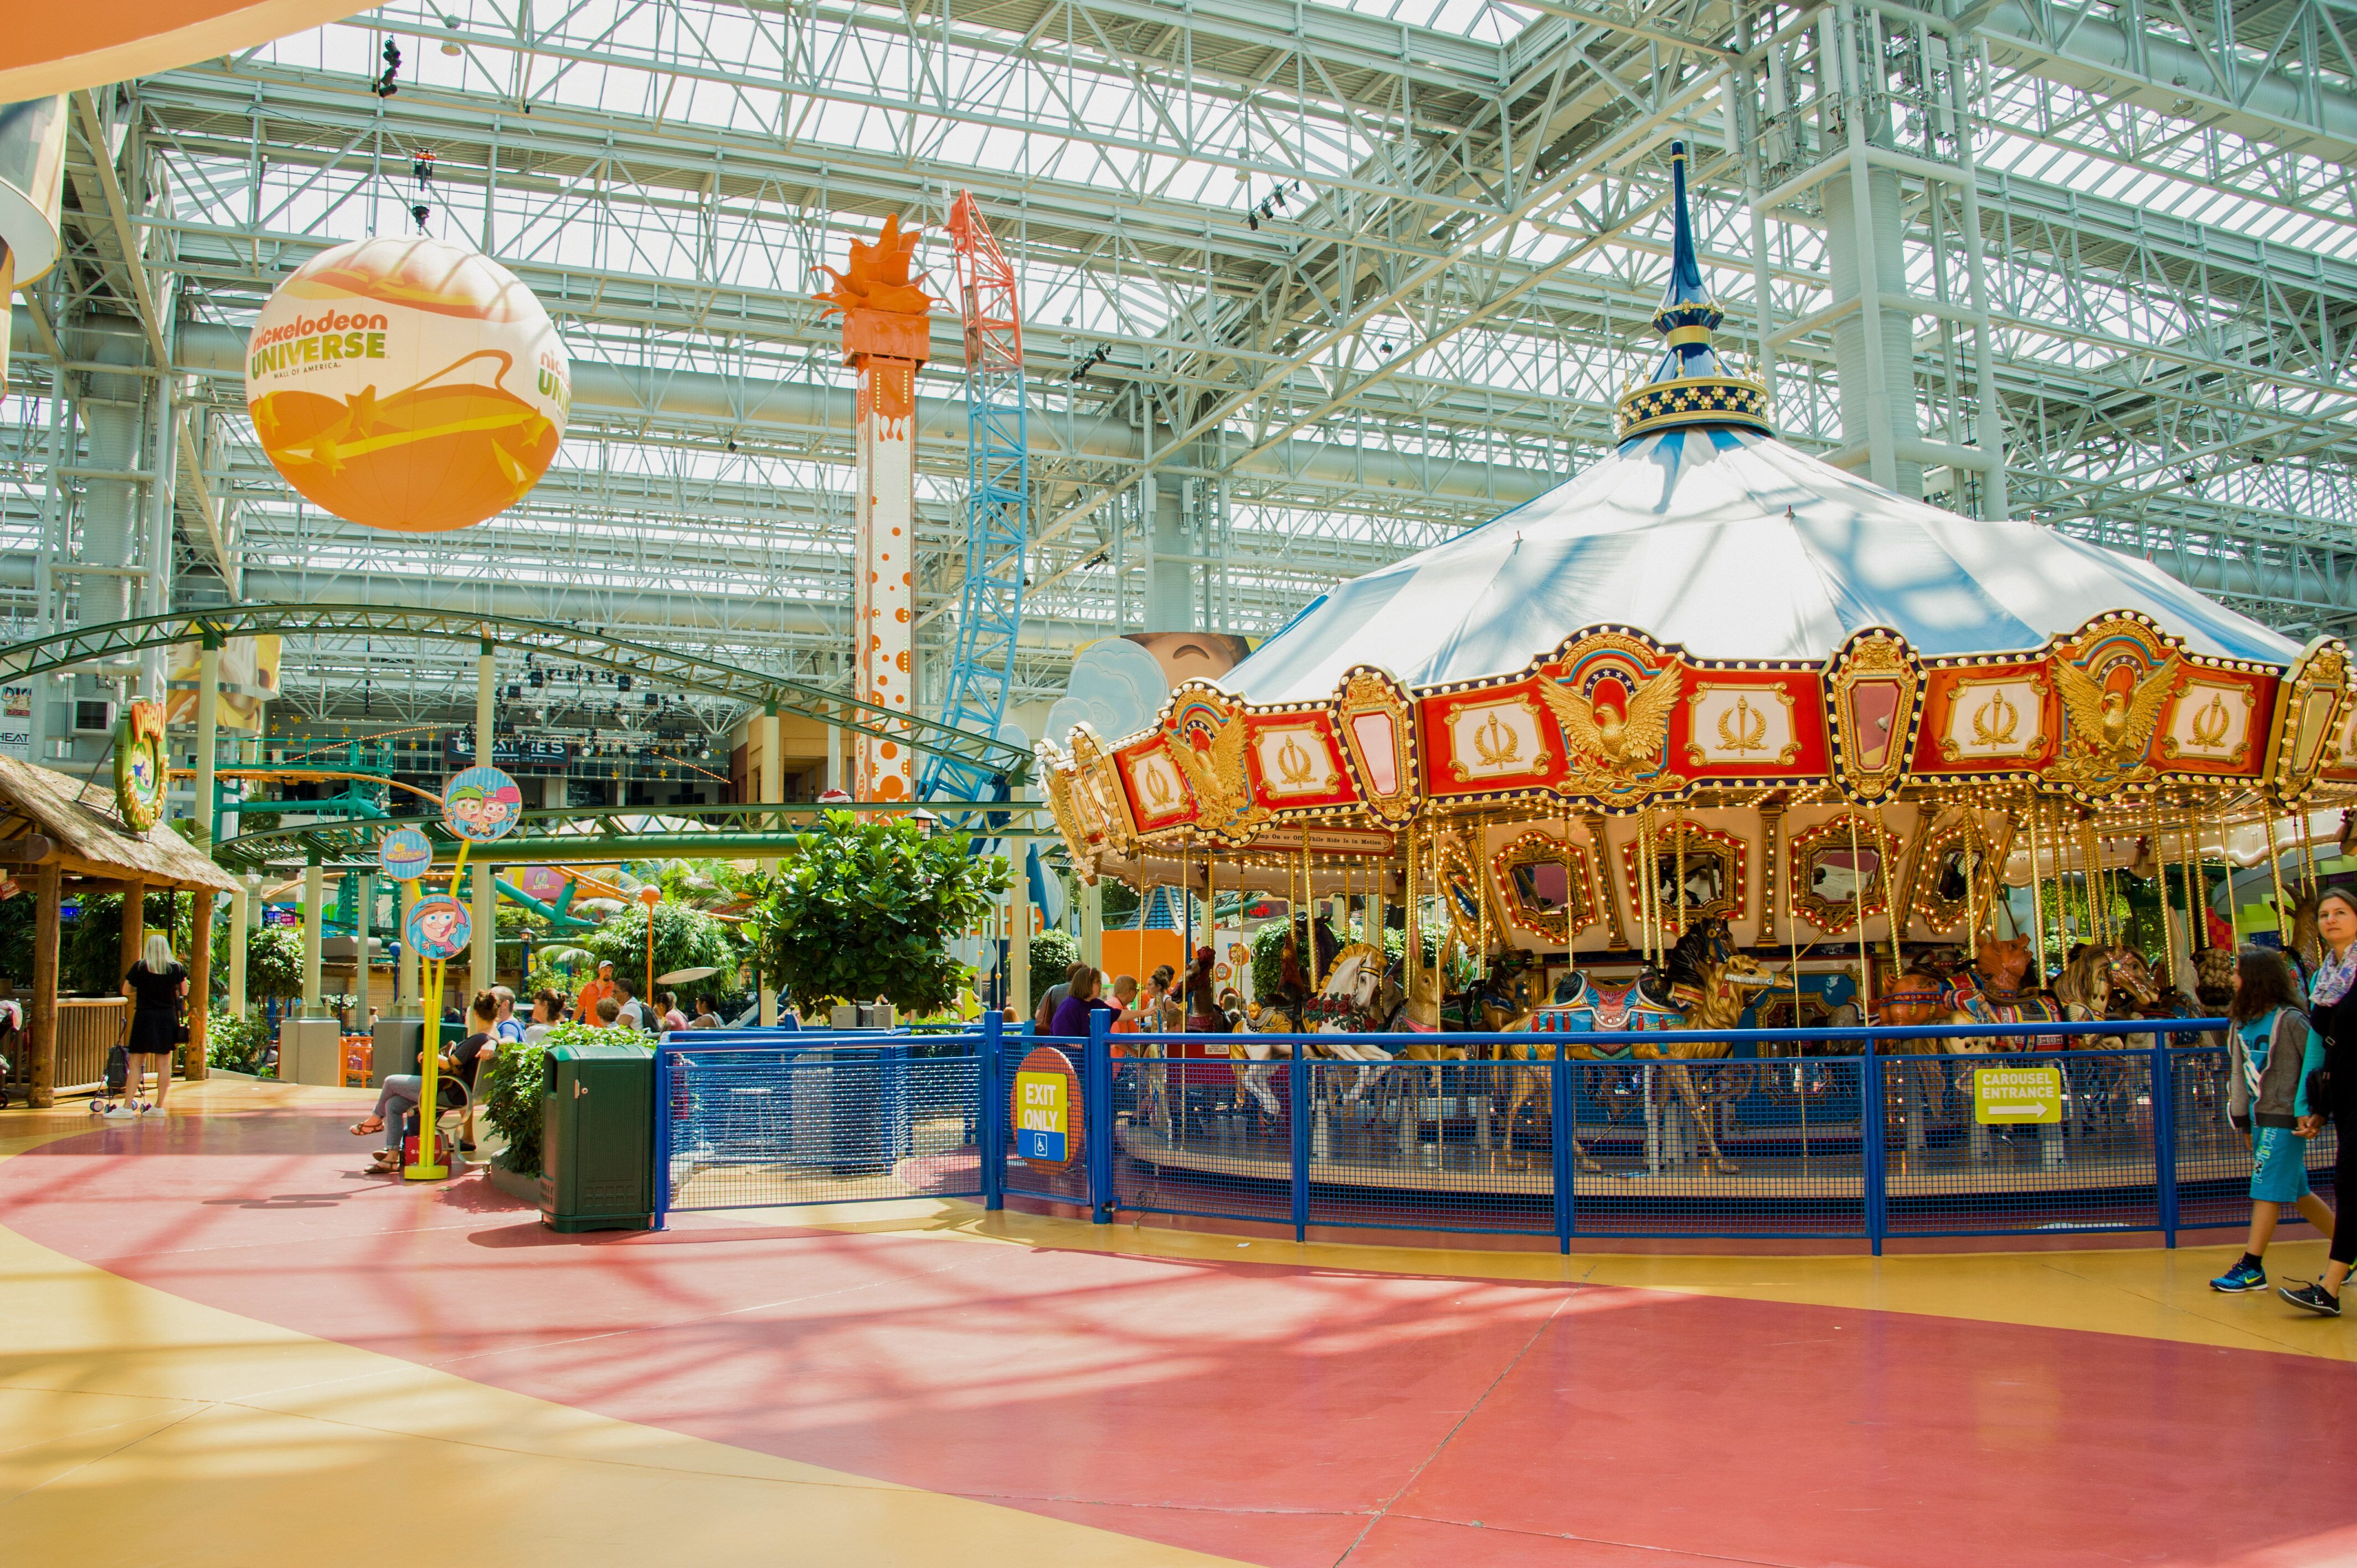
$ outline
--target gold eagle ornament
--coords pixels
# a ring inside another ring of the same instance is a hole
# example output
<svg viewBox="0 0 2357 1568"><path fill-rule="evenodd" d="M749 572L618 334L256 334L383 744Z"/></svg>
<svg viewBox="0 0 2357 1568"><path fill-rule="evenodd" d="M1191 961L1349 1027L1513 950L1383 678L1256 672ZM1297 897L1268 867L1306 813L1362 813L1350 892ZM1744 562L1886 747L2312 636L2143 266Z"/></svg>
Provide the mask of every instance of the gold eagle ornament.
<svg viewBox="0 0 2357 1568"><path fill-rule="evenodd" d="M2183 660L2174 653L2125 693L2108 691L2092 676L2069 660L2058 659L2051 665L2067 715L2066 755L2053 770L2055 775L2089 790L2101 791L2151 777L2154 771L2142 762L2162 706L2175 686Z"/></svg>
<svg viewBox="0 0 2357 1568"><path fill-rule="evenodd" d="M1272 813L1253 802L1244 762L1249 728L1241 714L1225 718L1212 732L1209 747L1200 752L1181 735L1166 735L1162 740L1167 752L1186 779L1199 809L1200 824L1210 831L1234 833L1265 822Z"/></svg>
<svg viewBox="0 0 2357 1568"><path fill-rule="evenodd" d="M1540 683L1542 693L1562 729L1567 745L1584 768L1600 764L1604 769L1625 777L1641 766L1657 761L1667 738L1669 722L1680 688L1680 672L1674 665L1631 691L1622 714L1600 708L1590 699L1550 679Z"/></svg>

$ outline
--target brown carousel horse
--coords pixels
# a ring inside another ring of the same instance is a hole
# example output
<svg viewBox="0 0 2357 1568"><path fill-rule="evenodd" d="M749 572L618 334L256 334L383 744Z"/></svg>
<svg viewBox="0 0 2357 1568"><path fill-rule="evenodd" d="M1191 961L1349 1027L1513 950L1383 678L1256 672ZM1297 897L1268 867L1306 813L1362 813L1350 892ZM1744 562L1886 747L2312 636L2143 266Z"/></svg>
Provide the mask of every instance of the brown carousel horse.
<svg viewBox="0 0 2357 1568"><path fill-rule="evenodd" d="M1504 1047L1509 1061L1555 1060L1559 1049L1572 1060L1664 1062L1664 1077L1700 1132L1706 1170L1732 1174L1739 1168L1720 1151L1707 1106L1684 1062L1727 1058L1734 1048L1728 1040L1691 1037L1691 1032L1733 1027L1756 992L1774 983L1772 973L1733 947L1727 921L1715 917L1699 920L1679 939L1658 982L1651 974L1622 987L1609 986L1578 971L1560 982L1554 999L1508 1026L1532 1037ZM1547 1115L1550 1100L1546 1074L1532 1067L1512 1069L1504 1152L1512 1155L1514 1132L1523 1105L1534 1104L1539 1116ZM1546 1040L1546 1035L1621 1030L1660 1032L1671 1037L1616 1047ZM1573 1138L1572 1149L1582 1171L1602 1169Z"/></svg>

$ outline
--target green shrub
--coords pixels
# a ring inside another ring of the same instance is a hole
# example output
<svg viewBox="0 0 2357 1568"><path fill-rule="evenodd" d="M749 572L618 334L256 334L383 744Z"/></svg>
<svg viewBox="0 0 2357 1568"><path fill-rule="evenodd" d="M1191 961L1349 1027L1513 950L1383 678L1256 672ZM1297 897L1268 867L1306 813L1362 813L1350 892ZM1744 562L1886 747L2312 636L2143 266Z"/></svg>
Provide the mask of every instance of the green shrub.
<svg viewBox="0 0 2357 1568"><path fill-rule="evenodd" d="M971 976L947 950L950 940L975 930L990 915L1011 878L1002 857L974 858L964 834L949 833L930 840L908 819L864 823L851 812L831 811L795 840L796 852L776 876L747 883L759 892L743 930L754 944L764 984L782 983L806 1011L831 998L886 998L908 1013L921 1015L948 1007Z"/></svg>
<svg viewBox="0 0 2357 1568"><path fill-rule="evenodd" d="M206 1054L210 1069L247 1073L258 1071L268 1039L267 1025L257 1012L240 1017L217 1010L208 1019Z"/></svg>
<svg viewBox="0 0 2357 1568"><path fill-rule="evenodd" d="M652 1037L576 1024L557 1025L535 1045L510 1044L500 1048L478 1088L478 1105L490 1128L505 1141L505 1148L496 1158L503 1167L519 1176L536 1178L541 1173L544 1144L543 1094L546 1053L564 1045L634 1043Z"/></svg>
<svg viewBox="0 0 2357 1568"><path fill-rule="evenodd" d="M1050 928L1034 936L1028 945L1028 960L1032 988L1042 994L1047 987L1062 983L1070 966L1079 959L1078 943L1070 933L1060 929Z"/></svg>

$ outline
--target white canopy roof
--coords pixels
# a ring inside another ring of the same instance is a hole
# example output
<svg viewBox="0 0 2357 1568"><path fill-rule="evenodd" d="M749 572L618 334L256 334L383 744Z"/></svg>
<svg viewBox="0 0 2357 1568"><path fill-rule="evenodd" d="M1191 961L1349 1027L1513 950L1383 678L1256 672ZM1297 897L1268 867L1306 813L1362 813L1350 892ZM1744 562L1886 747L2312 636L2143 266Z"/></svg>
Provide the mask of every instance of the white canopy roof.
<svg viewBox="0 0 2357 1568"><path fill-rule="evenodd" d="M1861 627L1891 627L1925 655L2029 650L2110 610L2140 610L2201 653L2286 664L2298 650L2291 641L2200 595L2153 565L2028 522L1976 521L1889 492L1768 437L1719 426L1672 430L1631 441L1587 471L1477 530L1329 590L1219 682L1254 703L1308 702L1329 697L1350 667L1372 664L1413 687L1509 674L1593 625L1630 626L1699 658L1822 661Z"/></svg>

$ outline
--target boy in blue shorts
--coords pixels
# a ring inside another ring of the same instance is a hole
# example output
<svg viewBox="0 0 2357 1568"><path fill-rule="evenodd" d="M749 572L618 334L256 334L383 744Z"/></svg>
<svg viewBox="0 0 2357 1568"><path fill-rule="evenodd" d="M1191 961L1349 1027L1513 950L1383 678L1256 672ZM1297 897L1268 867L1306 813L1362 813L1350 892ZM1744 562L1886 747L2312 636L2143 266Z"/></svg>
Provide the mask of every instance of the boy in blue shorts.
<svg viewBox="0 0 2357 1568"><path fill-rule="evenodd" d="M2296 975L2282 953L2249 948L2239 958L2236 992L2231 1006L2229 1116L2234 1127L2250 1131L2253 1139L2252 1219L2244 1254L2225 1273L2209 1282L2214 1291L2238 1293L2264 1290L2267 1283L2262 1261L2285 1206L2292 1206L2329 1238L2335 1223L2331 1209L2310 1190L2306 1165L2307 1141L2315 1132L2299 1125L2308 1113L2307 1076L2324 1063L2324 1044L2309 1024Z"/></svg>

